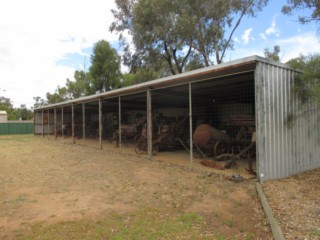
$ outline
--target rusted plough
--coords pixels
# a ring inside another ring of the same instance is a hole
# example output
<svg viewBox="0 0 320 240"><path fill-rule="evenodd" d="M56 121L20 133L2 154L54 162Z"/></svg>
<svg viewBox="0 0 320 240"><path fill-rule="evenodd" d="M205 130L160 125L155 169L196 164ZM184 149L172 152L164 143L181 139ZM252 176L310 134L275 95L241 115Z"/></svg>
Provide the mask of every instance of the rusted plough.
<svg viewBox="0 0 320 240"><path fill-rule="evenodd" d="M182 119L182 120L178 122L174 121L162 121L158 126L157 131L153 131L152 150L152 155L156 155L160 149L164 149L173 148L173 147L178 145L177 138L181 137L185 132L184 125L184 123L187 118L187 116ZM143 130L142 128L141 133L138 138L135 150L137 154L142 154L147 152L148 145L147 142L147 128L145 123ZM154 127L158 124L153 124Z"/></svg>

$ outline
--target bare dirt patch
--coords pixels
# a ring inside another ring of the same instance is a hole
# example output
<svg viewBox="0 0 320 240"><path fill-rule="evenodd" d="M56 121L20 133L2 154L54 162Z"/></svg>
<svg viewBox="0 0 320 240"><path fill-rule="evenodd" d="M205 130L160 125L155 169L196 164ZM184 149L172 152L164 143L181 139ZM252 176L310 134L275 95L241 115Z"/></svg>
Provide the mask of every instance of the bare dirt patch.
<svg viewBox="0 0 320 240"><path fill-rule="evenodd" d="M278 180L266 181L263 186L264 191L266 196L275 216L279 222L285 238L289 240L293 239L300 240L307 239L311 240L312 239L316 240L320 239L320 169L311 171L284 179Z"/></svg>
<svg viewBox="0 0 320 240"><path fill-rule="evenodd" d="M138 213L146 219L154 213L163 222L169 222L177 218L178 223L173 222L176 227L187 218L192 218L196 219L200 216L202 220L197 222L197 227L190 230L198 233L197 239L271 239L272 236L256 193L253 180L247 180L241 183L234 183L217 174L206 175L198 172L191 173L180 168L164 163L151 161L127 155L122 155L104 150L95 149L32 136L0 136L0 238L7 239L18 239L31 233L35 223L42 228L63 222L73 221L78 222L84 221L95 222L100 220L117 221L112 219L115 213L119 220ZM122 229L112 229L111 236L115 236ZM125 225L126 229L135 226L134 222ZM151 227L145 226L143 231L152 231ZM171 239L162 236L154 239ZM179 239L179 234L174 236Z"/></svg>

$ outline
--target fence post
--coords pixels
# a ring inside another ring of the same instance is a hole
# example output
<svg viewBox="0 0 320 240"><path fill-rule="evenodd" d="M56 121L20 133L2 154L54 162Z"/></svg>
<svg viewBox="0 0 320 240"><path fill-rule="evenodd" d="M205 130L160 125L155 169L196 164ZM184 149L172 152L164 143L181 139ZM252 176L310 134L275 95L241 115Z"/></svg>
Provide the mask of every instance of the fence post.
<svg viewBox="0 0 320 240"><path fill-rule="evenodd" d="M56 108L54 108L54 128L55 140L57 140L57 117Z"/></svg>
<svg viewBox="0 0 320 240"><path fill-rule="evenodd" d="M101 99L99 99L99 149L102 149L102 106Z"/></svg>
<svg viewBox="0 0 320 240"><path fill-rule="evenodd" d="M83 139L84 141L86 136L85 131L86 131L85 126L85 103L82 103L82 127L83 135Z"/></svg>
<svg viewBox="0 0 320 240"><path fill-rule="evenodd" d="M75 118L74 109L74 104L72 104L72 141L74 145L75 143L75 120L74 122Z"/></svg>
<svg viewBox="0 0 320 240"><path fill-rule="evenodd" d="M192 123L192 91L192 86L190 82L189 84L189 130L190 146L189 145L190 151L190 163L189 165L190 171L193 171L193 140Z"/></svg>
<svg viewBox="0 0 320 240"><path fill-rule="evenodd" d="M122 137L121 120L122 122L121 113L122 115L121 108L121 96L119 96L118 103L118 126L119 124L118 128L119 134L118 138L120 150L122 150Z"/></svg>
<svg viewBox="0 0 320 240"><path fill-rule="evenodd" d="M149 88L147 91L147 140L148 158L150 160L152 160L152 152L153 148L152 143L152 108L152 103L151 92Z"/></svg>

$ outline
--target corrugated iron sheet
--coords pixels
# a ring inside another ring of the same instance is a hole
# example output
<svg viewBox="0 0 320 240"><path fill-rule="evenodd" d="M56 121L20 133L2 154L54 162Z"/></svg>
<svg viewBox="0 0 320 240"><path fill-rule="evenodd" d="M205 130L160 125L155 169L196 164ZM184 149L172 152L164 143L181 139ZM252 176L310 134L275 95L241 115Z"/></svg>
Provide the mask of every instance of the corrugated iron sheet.
<svg viewBox="0 0 320 240"><path fill-rule="evenodd" d="M0 135L19 134L33 134L34 125L33 122L7 122L5 123L0 123Z"/></svg>
<svg viewBox="0 0 320 240"><path fill-rule="evenodd" d="M315 104L302 105L297 97L292 93L292 89L294 82L294 77L297 73L292 70L262 62L258 62L256 70L256 110L257 146L258 172L261 181L271 179L282 178L305 171L320 167L320 120L319 111Z"/></svg>

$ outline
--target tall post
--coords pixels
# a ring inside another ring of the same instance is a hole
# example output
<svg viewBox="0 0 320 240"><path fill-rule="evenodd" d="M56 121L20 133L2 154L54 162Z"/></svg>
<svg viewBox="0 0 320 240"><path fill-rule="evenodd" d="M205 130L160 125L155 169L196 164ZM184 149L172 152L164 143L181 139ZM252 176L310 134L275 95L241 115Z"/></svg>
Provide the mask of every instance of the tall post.
<svg viewBox="0 0 320 240"><path fill-rule="evenodd" d="M74 108L74 104L72 104L72 141L74 145L75 143L75 119Z"/></svg>
<svg viewBox="0 0 320 240"><path fill-rule="evenodd" d="M36 135L36 130L38 123L38 112L36 111L34 111L34 115L33 122L34 125L32 126L34 126L33 131L34 135Z"/></svg>
<svg viewBox="0 0 320 240"><path fill-rule="evenodd" d="M150 160L152 160L152 152L153 148L152 143L152 105L151 92L149 88L147 91L147 140L148 158Z"/></svg>
<svg viewBox="0 0 320 240"><path fill-rule="evenodd" d="M101 99L99 99L99 148L102 149L102 106Z"/></svg>
<svg viewBox="0 0 320 240"><path fill-rule="evenodd" d="M47 133L49 137L50 133L50 112L48 108L47 113L47 119L48 123L47 121L47 127L48 133Z"/></svg>
<svg viewBox="0 0 320 240"><path fill-rule="evenodd" d="M61 137L64 138L64 109L65 108L61 107Z"/></svg>
<svg viewBox="0 0 320 240"><path fill-rule="evenodd" d="M54 129L55 141L57 138L57 115L56 108L54 108Z"/></svg>
<svg viewBox="0 0 320 240"><path fill-rule="evenodd" d="M122 121L121 116L122 115L121 110L121 96L119 96L118 101L118 128L119 134L118 138L119 144L120 149L122 149L122 136L121 121Z"/></svg>
<svg viewBox="0 0 320 240"><path fill-rule="evenodd" d="M83 136L83 140L85 140L86 134L85 133L86 129L85 126L86 128L85 123L85 103L82 103L82 126Z"/></svg>
<svg viewBox="0 0 320 240"><path fill-rule="evenodd" d="M190 156L189 167L190 171L193 171L193 140L192 123L192 91L192 86L190 82L189 84L189 132L190 144L189 149L190 147Z"/></svg>
<svg viewBox="0 0 320 240"><path fill-rule="evenodd" d="M44 111L42 108L42 137L44 137Z"/></svg>

